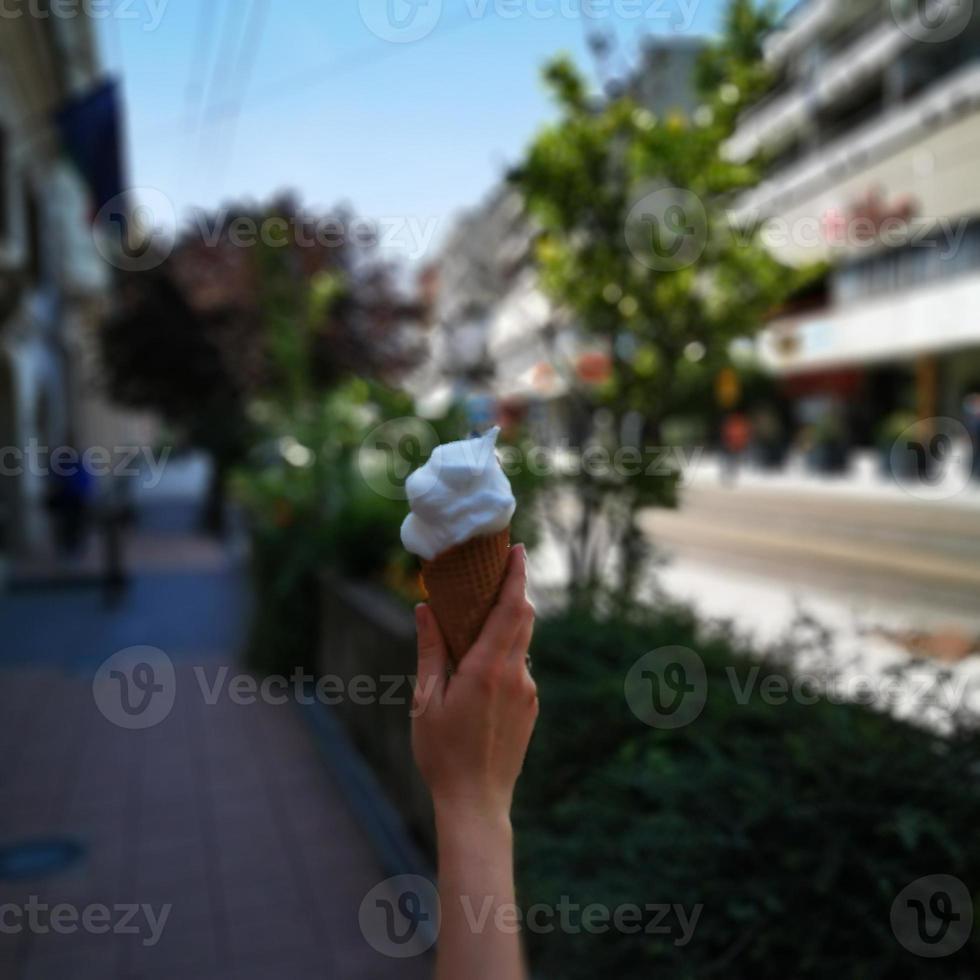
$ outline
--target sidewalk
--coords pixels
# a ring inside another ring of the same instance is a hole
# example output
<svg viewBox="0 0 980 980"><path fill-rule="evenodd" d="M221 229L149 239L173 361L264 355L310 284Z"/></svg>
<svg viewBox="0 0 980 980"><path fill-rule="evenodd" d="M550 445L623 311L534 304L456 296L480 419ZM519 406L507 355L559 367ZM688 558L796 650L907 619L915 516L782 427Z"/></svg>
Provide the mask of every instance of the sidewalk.
<svg viewBox="0 0 980 980"><path fill-rule="evenodd" d="M133 552L151 557L137 567L132 589L117 611L104 609L95 593L76 590L0 596L0 748L4 761L0 783L0 849L30 841L65 838L83 849L77 861L52 873L0 881L0 908L64 905L78 917L97 906L134 906L131 935L114 913L111 930L27 927L0 933L0 976L14 980L206 980L428 977L432 963L425 957L399 961L378 954L362 935L357 918L363 897L387 877L320 760L295 705L237 704L225 696L209 705L193 668L203 668L209 681L222 664L232 665L247 606L242 571L227 554L221 561L180 520L153 521ZM98 665L123 647L149 645L163 650L175 666L172 708L160 723L138 730L121 727L124 716L95 700L92 683Z"/></svg>
<svg viewBox="0 0 980 980"><path fill-rule="evenodd" d="M876 452L854 453L848 473L829 476L810 472L799 459L778 470L766 470L750 465L740 466L734 486L779 492L804 493L830 497L863 499L886 503L980 510L980 484L959 470L951 469L938 485L924 485L911 479L902 485L882 474L880 458ZM719 456L707 454L692 460L684 475L686 486L715 486L723 484L723 462Z"/></svg>

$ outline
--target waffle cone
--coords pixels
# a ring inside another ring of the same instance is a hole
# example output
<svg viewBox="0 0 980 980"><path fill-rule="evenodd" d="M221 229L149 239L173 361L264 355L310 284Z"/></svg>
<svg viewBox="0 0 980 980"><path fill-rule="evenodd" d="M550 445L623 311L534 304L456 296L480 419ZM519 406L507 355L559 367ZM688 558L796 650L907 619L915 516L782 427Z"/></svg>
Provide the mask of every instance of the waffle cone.
<svg viewBox="0 0 980 980"><path fill-rule="evenodd" d="M510 529L495 534L474 538L445 552L431 560L422 560L422 576L429 603L443 634L453 661L458 663L475 642L498 596L503 580L510 544Z"/></svg>

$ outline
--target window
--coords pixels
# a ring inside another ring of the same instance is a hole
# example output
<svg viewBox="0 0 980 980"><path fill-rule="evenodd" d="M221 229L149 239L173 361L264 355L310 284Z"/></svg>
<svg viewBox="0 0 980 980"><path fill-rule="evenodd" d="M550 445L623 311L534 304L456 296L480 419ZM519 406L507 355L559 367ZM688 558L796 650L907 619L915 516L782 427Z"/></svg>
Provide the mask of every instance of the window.
<svg viewBox="0 0 980 980"><path fill-rule="evenodd" d="M934 232L915 244L900 248L891 248L869 258L838 267L832 274L834 300L838 305L923 287L980 271L980 222L975 221L964 229L959 229L959 238L954 241L948 233Z"/></svg>

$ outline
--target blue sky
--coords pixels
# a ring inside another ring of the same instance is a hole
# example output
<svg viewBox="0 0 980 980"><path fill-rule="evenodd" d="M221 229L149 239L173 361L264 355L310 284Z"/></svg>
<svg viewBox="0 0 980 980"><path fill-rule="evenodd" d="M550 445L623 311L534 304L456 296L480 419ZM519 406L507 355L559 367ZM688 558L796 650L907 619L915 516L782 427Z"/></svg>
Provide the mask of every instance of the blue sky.
<svg viewBox="0 0 980 980"><path fill-rule="evenodd" d="M710 33L717 29L724 0L110 0L116 15L96 22L105 64L124 78L131 184L162 192L180 217L189 206L212 207L229 198L265 196L292 187L314 208L348 201L359 213L377 218L411 218L432 232L435 244L445 233L455 212L479 202L552 111L539 79L540 64L560 50L586 61L585 30L596 26L615 31L624 58L644 33ZM245 36L253 3L258 44L251 57ZM415 41L393 41L411 31L427 33ZM390 22L388 4L404 21ZM580 15L583 2L592 12L591 19Z"/></svg>

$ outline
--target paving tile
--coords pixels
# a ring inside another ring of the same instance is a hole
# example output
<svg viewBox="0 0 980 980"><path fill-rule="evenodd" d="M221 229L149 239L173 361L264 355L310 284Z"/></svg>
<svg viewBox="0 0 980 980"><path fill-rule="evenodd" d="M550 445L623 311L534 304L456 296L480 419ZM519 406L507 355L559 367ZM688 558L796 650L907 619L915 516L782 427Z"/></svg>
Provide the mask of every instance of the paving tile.
<svg viewBox="0 0 980 980"><path fill-rule="evenodd" d="M29 969L42 970L45 975L52 974L55 966L63 966L69 963L81 964L93 962L110 971L107 975L112 976L115 971L113 965L119 956L119 937L111 934L96 935L80 932L68 935L61 935L50 932L42 935L32 935L26 949L26 963ZM62 977L75 979L73 972L64 972Z"/></svg>
<svg viewBox="0 0 980 980"><path fill-rule="evenodd" d="M401 959L390 959L368 947L355 953L349 952L341 955L337 963L336 972L331 975L346 980L375 980L380 977L396 977L400 980L431 980L434 968L434 961L430 953L411 958Z"/></svg>
<svg viewBox="0 0 980 980"><path fill-rule="evenodd" d="M284 980L347 980L346 974L340 971L330 956L321 951L308 951L302 955L290 954L261 957L254 957L251 962L238 964L233 970L215 977L210 976L197 978L192 980ZM371 980L381 980L386 977L400 977L401 974L393 972L389 968L388 972L377 972ZM157 978L146 978L146 980L157 980ZM181 978L181 980L191 980L191 978Z"/></svg>
<svg viewBox="0 0 980 980"><path fill-rule="evenodd" d="M287 898L295 894L295 879L291 868L283 864L271 865L264 863L253 863L248 865L243 864L223 872L218 880L223 894L229 894L243 890L257 888L264 889L271 896L281 895Z"/></svg>
<svg viewBox="0 0 980 980"><path fill-rule="evenodd" d="M132 889L126 893L127 899L131 902L149 906L157 917L161 917L167 908L166 925L168 929L186 930L193 932L206 928L215 921L215 911L214 898L210 892L205 890L198 892L186 890L156 890L148 888Z"/></svg>
<svg viewBox="0 0 980 980"><path fill-rule="evenodd" d="M278 915L285 915L291 918L299 918L309 913L308 905L293 880L284 881L280 889L272 891L267 887L257 884L244 885L223 891L220 898L226 917L231 918L249 919L272 912Z"/></svg>
<svg viewBox="0 0 980 980"><path fill-rule="evenodd" d="M22 934L8 930L0 932L0 966L9 968L5 970L0 968L0 977L9 977L14 973L12 964L20 958L21 949L25 942Z"/></svg>
<svg viewBox="0 0 980 980"><path fill-rule="evenodd" d="M169 826L160 832L141 836L137 839L135 857L138 862L145 860L166 859L181 862L187 859L189 854L204 848L201 825L197 822L177 827Z"/></svg>
<svg viewBox="0 0 980 980"><path fill-rule="evenodd" d="M137 975L167 971L173 976L180 976L186 971L217 970L219 961L214 934L208 923L200 924L196 930L177 929L168 921L157 943L150 945L153 936L127 941L124 953L126 969Z"/></svg>
<svg viewBox="0 0 980 980"><path fill-rule="evenodd" d="M206 869L189 865L183 865L175 863L168 873L164 870L148 871L138 867L126 882L126 894L140 901L156 901L174 904L180 903L195 907L208 899L212 892L209 876Z"/></svg>
<svg viewBox="0 0 980 980"><path fill-rule="evenodd" d="M46 955L34 958L28 958L23 965L20 980L105 980L119 976L116 967L116 955L114 950L107 950L98 955L81 955L70 953L50 957Z"/></svg>
<svg viewBox="0 0 980 980"><path fill-rule="evenodd" d="M308 955L312 958L321 950L322 946L305 917L296 918L271 909L264 913L244 918L234 917L229 920L228 927L229 947L234 963L247 965L259 957L281 956L287 958Z"/></svg>

